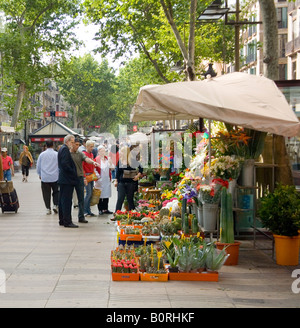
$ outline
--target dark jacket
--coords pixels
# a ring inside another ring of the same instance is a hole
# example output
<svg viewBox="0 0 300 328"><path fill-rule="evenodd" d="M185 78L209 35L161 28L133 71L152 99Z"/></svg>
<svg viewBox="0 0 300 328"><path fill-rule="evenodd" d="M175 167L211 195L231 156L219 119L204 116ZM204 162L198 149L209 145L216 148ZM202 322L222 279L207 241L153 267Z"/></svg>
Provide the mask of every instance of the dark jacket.
<svg viewBox="0 0 300 328"><path fill-rule="evenodd" d="M58 183L61 184L66 184L75 185L78 183L78 179L76 167L71 155L69 148L64 144L59 150L58 155L58 162L59 174Z"/></svg>
<svg viewBox="0 0 300 328"><path fill-rule="evenodd" d="M125 167L121 165L120 164L120 160L117 164L116 169L116 178L118 182L118 183L132 182L137 183L137 181L135 181L132 179L123 178L124 170L135 171L136 171L136 174L141 173L143 173L143 169L139 164L138 168L133 168L128 165Z"/></svg>

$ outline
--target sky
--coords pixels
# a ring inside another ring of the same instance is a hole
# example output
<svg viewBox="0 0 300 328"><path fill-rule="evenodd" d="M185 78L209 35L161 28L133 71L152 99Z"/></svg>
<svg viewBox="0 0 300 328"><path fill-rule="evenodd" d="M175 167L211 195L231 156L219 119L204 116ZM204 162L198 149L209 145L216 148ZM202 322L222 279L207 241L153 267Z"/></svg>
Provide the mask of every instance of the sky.
<svg viewBox="0 0 300 328"><path fill-rule="evenodd" d="M82 23L80 23L80 24L76 29L76 34L79 40L84 42L84 43L83 47L82 45L79 51L74 52L74 55L82 56L87 53L91 53L95 59L99 62L103 61L100 54L94 54L93 50L97 48L99 44L100 41L93 40L96 32L98 31L98 27L94 24L90 24L86 26ZM109 56L105 58L108 60L110 67L111 67L117 71L119 68L119 62L114 62L112 58L112 57Z"/></svg>

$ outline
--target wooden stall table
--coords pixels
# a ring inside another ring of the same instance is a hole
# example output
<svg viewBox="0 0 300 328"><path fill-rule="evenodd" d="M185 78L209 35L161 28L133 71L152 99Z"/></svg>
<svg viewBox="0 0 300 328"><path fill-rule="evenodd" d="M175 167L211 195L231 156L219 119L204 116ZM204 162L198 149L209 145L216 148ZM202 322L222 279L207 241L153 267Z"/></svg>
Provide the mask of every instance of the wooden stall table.
<svg viewBox="0 0 300 328"><path fill-rule="evenodd" d="M148 191L146 193L145 198L149 200L149 199L160 200L161 190L162 189L148 189Z"/></svg>

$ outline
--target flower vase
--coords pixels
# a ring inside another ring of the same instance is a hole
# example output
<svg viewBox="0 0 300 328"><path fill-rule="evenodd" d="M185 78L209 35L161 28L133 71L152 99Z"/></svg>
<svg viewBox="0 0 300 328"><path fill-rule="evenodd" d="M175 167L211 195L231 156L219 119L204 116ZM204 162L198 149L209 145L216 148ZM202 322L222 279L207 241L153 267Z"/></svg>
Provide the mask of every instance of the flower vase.
<svg viewBox="0 0 300 328"><path fill-rule="evenodd" d="M242 167L241 178L242 182L242 186L251 187L255 186L254 185L254 168L255 160L253 159L245 159L244 163Z"/></svg>
<svg viewBox="0 0 300 328"><path fill-rule="evenodd" d="M206 231L215 231L216 229L217 221L219 210L219 205L216 203L204 203L203 206L203 229Z"/></svg>

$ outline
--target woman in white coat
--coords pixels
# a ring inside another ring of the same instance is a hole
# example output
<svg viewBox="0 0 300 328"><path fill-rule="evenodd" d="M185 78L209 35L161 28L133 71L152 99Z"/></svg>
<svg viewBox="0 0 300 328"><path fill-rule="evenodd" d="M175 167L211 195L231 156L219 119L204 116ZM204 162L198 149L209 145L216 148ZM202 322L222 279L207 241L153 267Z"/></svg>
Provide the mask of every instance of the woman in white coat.
<svg viewBox="0 0 300 328"><path fill-rule="evenodd" d="M98 148L98 155L95 160L95 161L101 165L101 167L97 167L96 170L98 174L99 179L95 182L95 188L101 189L101 194L100 199L98 205L99 215L106 214L112 214L112 212L108 210L108 207L109 199L111 196L111 171L110 166L111 166L108 159L105 155L105 147L101 145Z"/></svg>

